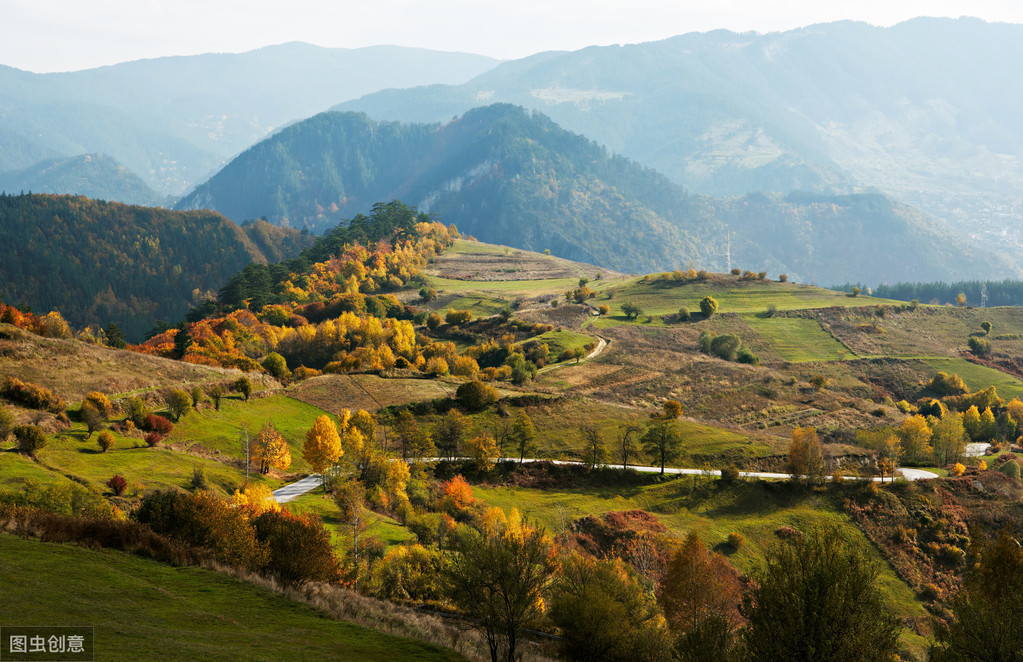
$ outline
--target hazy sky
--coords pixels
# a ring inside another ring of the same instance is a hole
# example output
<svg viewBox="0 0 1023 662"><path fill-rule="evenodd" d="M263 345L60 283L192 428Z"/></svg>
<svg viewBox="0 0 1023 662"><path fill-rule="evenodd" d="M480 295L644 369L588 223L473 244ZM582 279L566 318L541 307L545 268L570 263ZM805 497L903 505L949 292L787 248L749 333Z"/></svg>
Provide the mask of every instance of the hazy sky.
<svg viewBox="0 0 1023 662"><path fill-rule="evenodd" d="M479 53L500 58L516 58L544 50L572 50L595 44L631 43L656 40L688 32L725 28L737 31L769 32L840 19L862 20L877 25L889 25L917 16L975 16L991 21L1023 23L1023 3L1016 0L795 0L421 0L1 0L0 5L0 63L36 72L72 70L142 58L210 52L237 52L289 41L303 41L323 46L351 48L382 43Z"/></svg>

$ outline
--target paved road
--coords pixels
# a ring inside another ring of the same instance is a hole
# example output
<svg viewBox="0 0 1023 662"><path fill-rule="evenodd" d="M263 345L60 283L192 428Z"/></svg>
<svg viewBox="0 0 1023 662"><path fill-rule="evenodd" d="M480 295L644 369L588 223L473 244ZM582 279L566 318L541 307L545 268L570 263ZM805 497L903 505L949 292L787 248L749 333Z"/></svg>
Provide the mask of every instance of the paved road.
<svg viewBox="0 0 1023 662"><path fill-rule="evenodd" d="M272 493L279 503L285 503L313 490L322 485L321 476L314 474L278 489ZM720 470L665 467L664 473L675 475L695 475L720 476ZM940 477L936 474L922 469L902 468L899 473L908 480L925 480ZM740 476L748 478L779 479L789 479L791 474L775 472L749 472L741 471ZM629 468L639 472L648 473L660 473L660 467L640 465L630 465ZM554 464L570 465L583 463L575 461L564 461L552 460ZM542 459L526 458L523 463L547 461ZM502 458L502 462L515 462L519 461L512 458ZM881 477L873 477L873 481L882 483ZM602 465L611 468L618 468L622 465ZM435 461L441 458L430 458L425 461Z"/></svg>

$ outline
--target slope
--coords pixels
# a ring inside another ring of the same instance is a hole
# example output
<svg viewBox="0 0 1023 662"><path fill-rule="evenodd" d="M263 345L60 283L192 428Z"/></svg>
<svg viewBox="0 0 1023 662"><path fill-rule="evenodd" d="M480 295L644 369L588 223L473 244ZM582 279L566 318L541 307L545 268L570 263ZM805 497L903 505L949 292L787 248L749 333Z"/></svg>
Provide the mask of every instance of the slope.
<svg viewBox="0 0 1023 662"><path fill-rule="evenodd" d="M27 192L82 195L88 197L140 205L155 205L166 204L167 200L152 189L135 174L112 158L101 154L86 154L67 158L45 160L24 169L0 173L0 190L12 194Z"/></svg>
<svg viewBox="0 0 1023 662"><path fill-rule="evenodd" d="M289 43L237 54L227 53L143 60L76 72L37 74L0 66L0 88L5 92L0 104L0 171L24 168L44 159L98 152L110 155L141 176L149 186L164 194L180 195L225 160L287 122L313 114L339 102L386 87L463 82L497 64L495 60L482 56L386 46L355 49L328 49L301 43Z"/></svg>
<svg viewBox="0 0 1023 662"><path fill-rule="evenodd" d="M311 241L297 232L258 223L242 228L216 213L201 212L186 213L97 201L82 197L34 194L16 196L0 195L0 244L9 248L0 264L0 294L5 302L61 312L73 327L116 322L130 338L137 339L159 319L178 320L186 313L195 296L216 289L248 263L274 261L295 255Z"/></svg>
<svg viewBox="0 0 1023 662"><path fill-rule="evenodd" d="M950 240L953 231L937 221L877 194L768 196L757 194L738 199L691 195L659 173L607 152L589 140L560 128L545 116L502 103L472 110L443 125L379 123L355 113L325 113L293 125L251 148L178 203L178 209L212 208L236 220L266 216L275 223L322 229L355 212L365 212L374 201L401 198L486 241L538 251L548 249L559 256L622 271L646 272L690 265L719 270L732 268L728 261L809 281L896 280L946 278L948 274L1016 274L1018 269L968 240Z"/></svg>

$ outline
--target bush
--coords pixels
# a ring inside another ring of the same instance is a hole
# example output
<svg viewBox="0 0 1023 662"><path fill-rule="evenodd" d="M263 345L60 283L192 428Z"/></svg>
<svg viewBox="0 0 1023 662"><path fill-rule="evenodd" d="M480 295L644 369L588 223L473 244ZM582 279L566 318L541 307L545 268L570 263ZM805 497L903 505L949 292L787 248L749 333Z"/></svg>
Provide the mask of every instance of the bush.
<svg viewBox="0 0 1023 662"><path fill-rule="evenodd" d="M31 383L24 382L12 376L7 376L0 385L0 394L12 402L28 408L49 411L56 413L63 411L67 404L50 390Z"/></svg>
<svg viewBox="0 0 1023 662"><path fill-rule="evenodd" d="M1009 460L998 467L998 470L1010 477L1020 481L1021 471L1020 466L1018 462L1014 460Z"/></svg>
<svg viewBox="0 0 1023 662"><path fill-rule="evenodd" d="M723 484L728 485L739 481L741 477L739 469L734 465L729 465L721 470L720 480Z"/></svg>
<svg viewBox="0 0 1023 662"><path fill-rule="evenodd" d="M788 281L788 277L787 274L780 274L778 278L779 282L784 283Z"/></svg>
<svg viewBox="0 0 1023 662"><path fill-rule="evenodd" d="M737 551L742 548L745 542L745 539L743 535L737 532L733 532L728 534L727 541L728 545Z"/></svg>
<svg viewBox="0 0 1023 662"><path fill-rule="evenodd" d="M969 337L968 344L972 353L979 357L986 357L991 355L991 341L985 338Z"/></svg>
<svg viewBox="0 0 1023 662"><path fill-rule="evenodd" d="M234 390L242 394L243 398L247 401L250 397L253 390L253 386L251 381L248 377L242 376L235 381L233 385Z"/></svg>
<svg viewBox="0 0 1023 662"><path fill-rule="evenodd" d="M98 437L97 441L102 453L108 451L113 445L115 440L112 433L108 431L102 431Z"/></svg>
<svg viewBox="0 0 1023 662"><path fill-rule="evenodd" d="M104 417L109 417L112 412L112 406L110 401L106 395L98 391L94 391L87 394L82 403L89 403Z"/></svg>
<svg viewBox="0 0 1023 662"><path fill-rule="evenodd" d="M680 322L688 322L691 318L691 313L688 307L681 307L678 313L678 318Z"/></svg>
<svg viewBox="0 0 1023 662"><path fill-rule="evenodd" d="M121 496L124 492L128 484L126 479L119 475L115 475L106 482L106 486L110 487L116 496Z"/></svg>
<svg viewBox="0 0 1023 662"><path fill-rule="evenodd" d="M709 344L710 354L718 357L727 361L734 361L741 346L741 341L736 335L730 334L723 334L713 338Z"/></svg>
<svg viewBox="0 0 1023 662"><path fill-rule="evenodd" d="M144 439L149 447L154 447L158 445L162 441L164 437L160 433L156 432L151 432L146 435Z"/></svg>
<svg viewBox="0 0 1023 662"><path fill-rule="evenodd" d="M29 455L34 455L36 451L45 447L47 440L44 432L40 427L31 425L19 425L14 428L13 432L16 438L18 446L18 450Z"/></svg>
<svg viewBox="0 0 1023 662"><path fill-rule="evenodd" d="M743 347L738 351L736 360L740 363L755 365L759 365L759 358L747 348Z"/></svg>
<svg viewBox="0 0 1023 662"><path fill-rule="evenodd" d="M458 325L470 322L473 318L472 312L468 310L449 310L445 316L445 322L450 325Z"/></svg>
<svg viewBox="0 0 1023 662"><path fill-rule="evenodd" d="M718 309L718 301L709 296L703 298L700 303L700 308L705 317L710 318Z"/></svg>
<svg viewBox="0 0 1023 662"><path fill-rule="evenodd" d="M131 420L138 429L145 429L147 418L149 414L146 404L141 398L134 396L128 398L126 402L127 416L127 420Z"/></svg>
<svg viewBox="0 0 1023 662"><path fill-rule="evenodd" d="M283 583L291 585L301 585L311 581L332 582L340 580L340 569L330 541L330 536L316 514L294 515L286 511L267 510L251 522L257 540L267 546L268 552L263 571Z"/></svg>
<svg viewBox="0 0 1023 662"><path fill-rule="evenodd" d="M205 490L208 486L208 481L206 472L203 467L194 467L192 477L190 482L193 488L197 490Z"/></svg>
<svg viewBox="0 0 1023 662"><path fill-rule="evenodd" d="M186 391L182 389L173 389L164 397L169 409L176 422L182 416L191 410L192 402L191 395Z"/></svg>

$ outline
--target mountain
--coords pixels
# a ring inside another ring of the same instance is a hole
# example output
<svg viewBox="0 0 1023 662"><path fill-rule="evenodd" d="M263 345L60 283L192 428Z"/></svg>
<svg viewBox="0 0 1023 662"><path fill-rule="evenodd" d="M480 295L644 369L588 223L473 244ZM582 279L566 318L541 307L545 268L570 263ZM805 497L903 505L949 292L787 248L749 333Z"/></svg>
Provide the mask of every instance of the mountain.
<svg viewBox="0 0 1023 662"><path fill-rule="evenodd" d="M110 200L139 205L159 205L169 203L167 199L154 191L137 176L111 157L100 154L86 154L67 158L45 160L27 168L0 174L0 192L15 193L28 192L62 194L67 193L106 200Z"/></svg>
<svg viewBox="0 0 1023 662"><path fill-rule="evenodd" d="M733 195L756 191L810 190L848 192L871 186L954 222L960 235L980 235L1009 252L1023 247L1017 221L1023 220L1023 82L1023 25L993 24L967 19L916 19L886 29L847 21L770 34L715 32L688 34L656 42L545 53L501 65L461 85L382 91L335 107L367 113L377 120L440 122L483 103L508 102L539 110L564 126L659 171L692 190L717 195Z"/></svg>
<svg viewBox="0 0 1023 662"><path fill-rule="evenodd" d="M431 83L460 83L494 66L498 61L482 56L386 46L355 49L328 49L301 43L289 43L238 54L212 54L142 60L75 72L36 74L0 65L0 172L25 168L44 160L98 152L117 159L162 195L180 195L236 153L290 121L307 117L332 105L386 87L406 87Z"/></svg>
<svg viewBox="0 0 1023 662"><path fill-rule="evenodd" d="M138 340L158 320L180 320L197 297L220 288L231 276L251 262L276 262L296 255L313 241L307 235L259 222L240 227L219 214L208 212L181 212L93 200L83 197L28 194L24 195L0 195L0 245L8 247L0 264L0 295L4 302L30 306L41 313L57 309L73 327L116 322L132 340Z"/></svg>
<svg viewBox="0 0 1023 662"><path fill-rule="evenodd" d="M541 251L618 270L643 273L687 266L725 270L729 259L745 268L782 273L806 282L849 282L868 277L883 281L940 279L955 274L1017 274L1019 269L970 240L953 240L946 224L879 194L840 195L799 193L720 198L690 194L659 173L608 153L596 143L562 129L543 115L509 105L498 104L472 110L444 125L376 122L361 114L330 112L290 126L249 149L177 204L180 209L212 208L234 219L265 217L274 223L321 230L370 207L376 201L399 198L485 241Z"/></svg>

